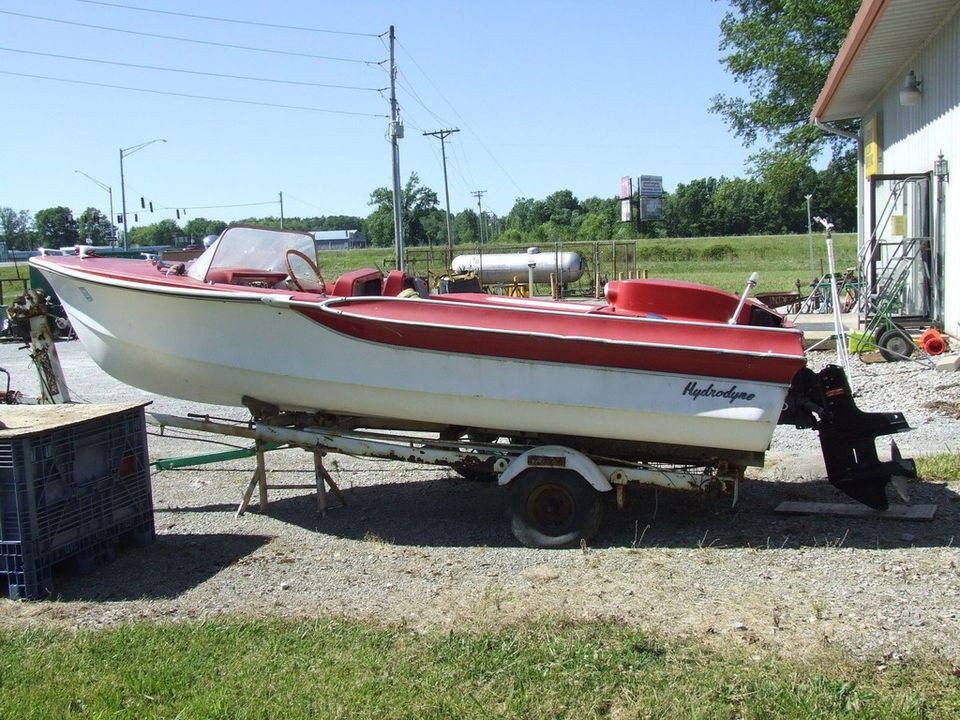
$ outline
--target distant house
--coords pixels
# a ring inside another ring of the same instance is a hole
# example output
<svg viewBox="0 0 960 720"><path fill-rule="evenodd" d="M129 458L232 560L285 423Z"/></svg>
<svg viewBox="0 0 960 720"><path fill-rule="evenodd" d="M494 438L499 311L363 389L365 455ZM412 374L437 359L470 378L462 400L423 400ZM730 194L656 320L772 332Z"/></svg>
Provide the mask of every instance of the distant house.
<svg viewBox="0 0 960 720"><path fill-rule="evenodd" d="M346 230L324 231L312 232L318 250L338 250L362 248L367 248L369 245L369 238L363 233L358 230L352 229Z"/></svg>

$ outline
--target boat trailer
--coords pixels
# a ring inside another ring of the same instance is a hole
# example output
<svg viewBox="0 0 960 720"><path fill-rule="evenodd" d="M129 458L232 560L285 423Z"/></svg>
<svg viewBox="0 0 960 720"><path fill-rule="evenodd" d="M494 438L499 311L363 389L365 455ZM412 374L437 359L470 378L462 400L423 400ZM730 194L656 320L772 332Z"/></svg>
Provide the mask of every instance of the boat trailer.
<svg viewBox="0 0 960 720"><path fill-rule="evenodd" d="M718 467L691 468L642 462L632 463L594 456L563 445L525 445L496 441L486 442L467 439L445 440L421 434L400 433L386 430L348 430L278 424L284 417L283 413L267 422L252 420L243 424L204 416L183 417L147 412L147 422L159 428L161 433L168 427L253 439L258 464L237 510L238 516L247 510L254 490L259 488L260 510L266 510L268 488L313 488L313 485L267 485L263 454L267 448L296 447L313 453L319 511L326 513L328 487L345 505L345 499L322 462L327 453L450 467L470 479L489 479L511 488L511 527L518 540L530 547L570 547L592 538L599 528L603 509L602 495L613 490L618 507L624 507L626 486L631 483L676 490L732 493L735 503L739 484L745 468L718 462ZM172 467L160 460L157 467Z"/></svg>

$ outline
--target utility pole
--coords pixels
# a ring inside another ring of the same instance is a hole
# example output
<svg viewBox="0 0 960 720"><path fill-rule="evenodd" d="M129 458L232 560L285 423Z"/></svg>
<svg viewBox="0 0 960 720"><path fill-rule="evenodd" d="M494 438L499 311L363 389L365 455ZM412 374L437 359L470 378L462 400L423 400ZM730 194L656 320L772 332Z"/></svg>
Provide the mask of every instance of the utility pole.
<svg viewBox="0 0 960 720"><path fill-rule="evenodd" d="M282 190L279 194L280 223L280 230L284 229L284 217L283 198L283 194Z"/></svg>
<svg viewBox="0 0 960 720"><path fill-rule="evenodd" d="M390 94L391 116L389 131L392 149L393 183L393 216L394 220L397 269L404 270L404 254L402 222L402 199L400 179L399 156L399 147L398 140L403 137L403 126L399 118L398 106L396 96L396 81L397 71L395 61L395 29L392 24L389 28L390 71Z"/></svg>
<svg viewBox="0 0 960 720"><path fill-rule="evenodd" d="M486 190L478 190L470 193L476 197L477 196L479 212L479 223L480 244L484 244L484 226L482 206L482 195L486 193Z"/></svg>
<svg viewBox="0 0 960 720"><path fill-rule="evenodd" d="M445 148L445 138L454 133L459 132L459 128L455 128L422 133L425 136L430 136L439 137L441 144L446 210L447 257L447 267L451 267L453 256L453 249L451 225L449 196Z"/></svg>

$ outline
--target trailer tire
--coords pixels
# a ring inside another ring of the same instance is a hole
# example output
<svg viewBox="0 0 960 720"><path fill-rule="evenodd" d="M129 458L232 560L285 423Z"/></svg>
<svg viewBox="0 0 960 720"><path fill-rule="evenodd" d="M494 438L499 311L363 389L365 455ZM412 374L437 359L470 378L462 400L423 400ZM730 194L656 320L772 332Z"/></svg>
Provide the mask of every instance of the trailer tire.
<svg viewBox="0 0 960 720"><path fill-rule="evenodd" d="M563 548L574 547L593 538L599 530L603 512L602 496L579 474L570 470L536 468L526 470L516 477L511 484L511 525L514 536L525 546L536 548Z"/></svg>

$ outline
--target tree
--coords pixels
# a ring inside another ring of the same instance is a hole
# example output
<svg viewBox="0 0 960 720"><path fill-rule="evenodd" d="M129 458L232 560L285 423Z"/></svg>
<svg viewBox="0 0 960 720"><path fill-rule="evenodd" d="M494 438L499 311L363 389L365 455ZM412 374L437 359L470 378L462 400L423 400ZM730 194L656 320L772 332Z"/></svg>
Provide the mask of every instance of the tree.
<svg viewBox="0 0 960 720"><path fill-rule="evenodd" d="M113 225L108 217L95 208L89 206L81 215L77 226L78 234L81 243L97 245L109 245L114 241Z"/></svg>
<svg viewBox="0 0 960 720"><path fill-rule="evenodd" d="M710 202L713 224L710 230L710 235L736 235L757 234L765 231L768 216L763 185L754 179L735 178L731 179L722 178Z"/></svg>
<svg viewBox="0 0 960 720"><path fill-rule="evenodd" d="M311 230L318 231L355 230L364 231L363 219L356 216L335 215L317 218L317 222L312 225Z"/></svg>
<svg viewBox="0 0 960 720"><path fill-rule="evenodd" d="M453 240L455 244L468 245L473 245L477 244L479 240L478 221L478 216L476 212L471 209L466 209L455 215L452 225Z"/></svg>
<svg viewBox="0 0 960 720"><path fill-rule="evenodd" d="M414 172L410 176L402 192L401 203L404 245L420 245L440 240L438 233L439 228L446 228L442 213L438 209L438 200L436 192L421 184L418 174ZM371 192L369 204L377 208L366 218L367 233L373 245L387 247L394 243L393 198L391 189L380 187Z"/></svg>
<svg viewBox="0 0 960 720"><path fill-rule="evenodd" d="M576 232L576 239L582 241L597 241L608 240L613 236L614 224L605 213L592 212L585 215Z"/></svg>
<svg viewBox="0 0 960 720"><path fill-rule="evenodd" d="M850 177L855 177L856 167L856 156L850 152L831 161L827 168L816 174L815 183L811 191L813 205L816 214L825 216L831 219L838 231L849 232L857 228L857 207L856 182L850 182Z"/></svg>
<svg viewBox="0 0 960 720"><path fill-rule="evenodd" d="M77 222L74 218L70 209L60 206L44 209L36 212L34 220L36 230L37 240L40 246L54 248L75 245L80 242Z"/></svg>
<svg viewBox="0 0 960 720"><path fill-rule="evenodd" d="M506 219L507 229L516 231L522 233L527 233L542 222L537 220L535 213L535 206L537 201L531 198L517 198L513 207L508 214Z"/></svg>
<svg viewBox="0 0 960 720"><path fill-rule="evenodd" d="M713 218L711 218L713 197L721 181L710 177L694 180L687 184L679 184L674 192L664 197L664 219L668 234L677 237L693 237L710 235L714 226Z"/></svg>
<svg viewBox="0 0 960 720"><path fill-rule="evenodd" d="M730 51L722 61L735 78L747 85L750 99L717 95L712 100L711 111L721 114L748 148L762 137L776 148L754 158L760 175L767 164L776 163L778 154L786 154L805 159L808 164L827 144L832 146L834 156L849 150L851 141L832 135L828 135L808 123L808 117L861 3L857 0L730 0L734 10L727 13L721 23L721 50Z"/></svg>
<svg viewBox="0 0 960 720"><path fill-rule="evenodd" d="M182 233L174 220L170 219L165 219L157 223L130 229L128 246L133 247L148 247L170 245L176 245L177 239Z"/></svg>
<svg viewBox="0 0 960 720"><path fill-rule="evenodd" d="M575 223L575 218L581 211L580 203L570 190L565 189L553 193L545 198L538 209L538 214L542 218L540 222L551 222L555 225L559 226L572 227Z"/></svg>
<svg viewBox="0 0 960 720"><path fill-rule="evenodd" d="M184 226L183 233L191 242L198 242L208 235L218 235L227 227L227 223L217 220L211 220L201 217L190 219Z"/></svg>
<svg viewBox="0 0 960 720"><path fill-rule="evenodd" d="M806 204L805 195L811 192L815 182L816 172L800 151L794 152L785 151L773 153L761 153L765 159L761 177L768 208L767 232L776 233L799 232L806 228ZM847 180L855 187L855 176L852 172Z"/></svg>
<svg viewBox="0 0 960 720"><path fill-rule="evenodd" d="M29 212L25 210L17 211L7 207L0 207L0 241L6 245L7 249L27 250L32 249L35 243L32 227L32 219Z"/></svg>

